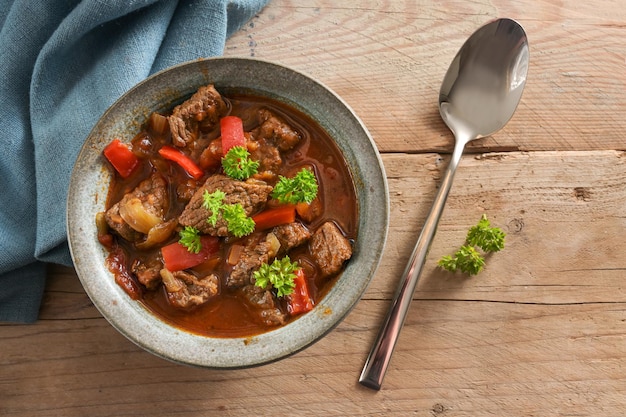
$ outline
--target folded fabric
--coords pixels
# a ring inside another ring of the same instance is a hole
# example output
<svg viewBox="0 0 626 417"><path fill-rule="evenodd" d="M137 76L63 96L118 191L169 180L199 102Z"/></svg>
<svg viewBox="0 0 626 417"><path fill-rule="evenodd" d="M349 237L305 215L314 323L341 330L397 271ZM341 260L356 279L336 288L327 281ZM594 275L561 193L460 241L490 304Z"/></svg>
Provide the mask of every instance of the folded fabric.
<svg viewBox="0 0 626 417"><path fill-rule="evenodd" d="M37 319L45 283L46 263L72 265L66 240L65 209L68 184L73 163L88 133L107 107L134 85L154 72L184 61L222 54L226 39L265 6L266 0L179 0L118 0L112 1L90 0L0 0L0 143L2 147L0 151L0 321L31 322Z"/></svg>

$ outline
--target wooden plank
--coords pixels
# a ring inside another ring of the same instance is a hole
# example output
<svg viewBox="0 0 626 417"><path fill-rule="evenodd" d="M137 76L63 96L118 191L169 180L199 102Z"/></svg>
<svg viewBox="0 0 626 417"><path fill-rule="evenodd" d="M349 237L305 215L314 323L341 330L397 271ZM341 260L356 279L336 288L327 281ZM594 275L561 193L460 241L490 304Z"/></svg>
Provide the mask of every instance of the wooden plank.
<svg viewBox="0 0 626 417"><path fill-rule="evenodd" d="M626 44L623 40L626 9L615 1L601 0L587 2L583 5L574 0L559 1L521 1L470 2L442 1L436 7L412 1L378 3L367 1L349 7L330 1L307 3L284 1L274 2L228 42L225 56L249 56L279 62L310 74L336 91L353 107L368 127L382 152L450 151L451 135L440 120L437 105L439 87L448 65L467 36L488 20L504 16L517 19L528 32L531 54L528 83L518 110L505 129L492 137L473 144L468 148L473 152L520 150L583 150L626 149L622 132L626 131L626 81L623 76L626 56Z"/></svg>
<svg viewBox="0 0 626 417"><path fill-rule="evenodd" d="M284 361L252 369L225 371L199 369L173 364L144 352L126 340L102 319L44 320L36 324L3 328L3 352L0 361L3 371L0 380L0 412L4 415L44 416L181 415L270 415L278 412L296 415L406 415L431 416L444 410L451 415L507 415L613 415L616 410L623 410L626 393L623 382L626 377L624 329L614 325L624 320L624 303L578 303L567 305L525 304L451 300L445 301L420 300L413 305L382 390L377 393L359 386L356 379L373 335L371 330L387 306L386 302L367 300L360 304L336 330L312 347Z"/></svg>
<svg viewBox="0 0 626 417"><path fill-rule="evenodd" d="M567 303L573 302L626 301L622 280L626 275L626 262L620 249L626 224L623 209L626 205L626 178L624 152L608 151L589 152L559 152L495 153L465 156L460 165L416 294L418 298L444 299L457 298L519 302ZM438 181L448 161L436 154L414 155L384 154L383 159L390 185L391 219L388 243L380 269L367 294L372 299L390 298L423 224L435 194ZM469 279L442 271L435 266L441 256L453 253L464 241L467 230L478 221L483 213L507 233L505 250L488 258L485 269L479 276Z"/></svg>

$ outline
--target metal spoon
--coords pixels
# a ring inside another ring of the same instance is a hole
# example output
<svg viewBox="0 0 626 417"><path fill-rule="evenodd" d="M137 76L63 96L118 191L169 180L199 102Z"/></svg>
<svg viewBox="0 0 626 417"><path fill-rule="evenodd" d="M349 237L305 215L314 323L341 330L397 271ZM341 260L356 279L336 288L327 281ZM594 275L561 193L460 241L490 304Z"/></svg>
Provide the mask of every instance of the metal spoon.
<svg viewBox="0 0 626 417"><path fill-rule="evenodd" d="M453 178L466 144L472 140L491 135L503 128L512 116L520 100L525 84L529 61L528 41L524 30L517 22L506 18L493 21L480 28L466 41L453 60L444 78L439 95L439 108L442 119L454 134L456 140L452 156L433 204L404 273L385 320L365 364L359 380L362 385L376 390L380 389L424 263L452 184Z"/></svg>

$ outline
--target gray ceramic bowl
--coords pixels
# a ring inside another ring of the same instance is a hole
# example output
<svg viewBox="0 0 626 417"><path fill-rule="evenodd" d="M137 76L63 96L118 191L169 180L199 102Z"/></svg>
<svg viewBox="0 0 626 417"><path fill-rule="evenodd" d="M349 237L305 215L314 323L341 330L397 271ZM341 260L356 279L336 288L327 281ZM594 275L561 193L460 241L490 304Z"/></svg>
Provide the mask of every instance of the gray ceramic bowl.
<svg viewBox="0 0 626 417"><path fill-rule="evenodd" d="M279 65L257 60L232 58L215 58L185 63L157 73L134 87L109 108L93 129L78 156L71 178L67 207L67 226L70 249L77 273L87 293L102 315L119 331L133 342L152 353L175 362L211 368L239 368L257 365L277 360L299 351L320 339L337 325L358 302L374 275L380 260L387 235L389 211L388 189L380 156L366 128L344 101L323 85L300 73ZM283 327L251 338L210 338L189 333L167 324L156 317L138 302L131 300L117 284L105 266L106 250L98 243L95 222L96 213L104 210L110 175L101 156L102 149L114 138L132 138L151 111L164 111L188 97L200 87L210 83L214 83L217 89L236 90L278 100L298 109L319 123L335 140L345 157L355 181L359 207L358 235L352 259L336 284L312 311Z"/></svg>

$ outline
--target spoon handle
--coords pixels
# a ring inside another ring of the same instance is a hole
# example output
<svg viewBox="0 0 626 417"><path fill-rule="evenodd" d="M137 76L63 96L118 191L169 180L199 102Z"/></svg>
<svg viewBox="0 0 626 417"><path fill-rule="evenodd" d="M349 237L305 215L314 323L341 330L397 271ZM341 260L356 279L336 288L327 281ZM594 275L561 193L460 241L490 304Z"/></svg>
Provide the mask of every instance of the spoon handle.
<svg viewBox="0 0 626 417"><path fill-rule="evenodd" d="M440 218L451 187L453 178L465 146L465 142L457 140L454 149L453 153L440 187L405 270L387 315L363 368L359 381L362 385L376 390L380 389L409 307L417 283Z"/></svg>

